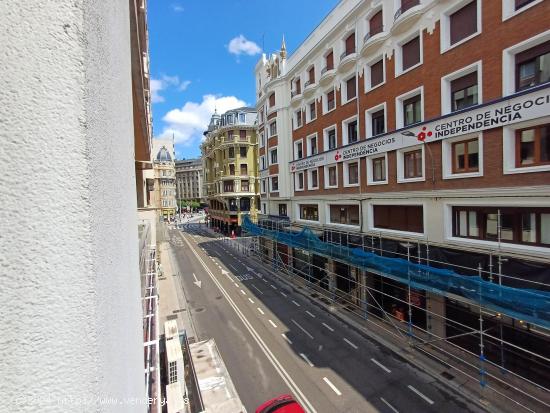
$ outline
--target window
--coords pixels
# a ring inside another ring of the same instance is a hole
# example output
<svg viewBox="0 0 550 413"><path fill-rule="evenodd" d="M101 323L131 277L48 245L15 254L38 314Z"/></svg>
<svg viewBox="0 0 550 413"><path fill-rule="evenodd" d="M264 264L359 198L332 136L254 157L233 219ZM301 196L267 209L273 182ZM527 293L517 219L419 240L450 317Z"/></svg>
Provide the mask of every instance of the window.
<svg viewBox="0 0 550 413"><path fill-rule="evenodd" d="M309 189L316 189L319 187L318 176L318 171L317 169L313 169L309 171Z"/></svg>
<svg viewBox="0 0 550 413"><path fill-rule="evenodd" d="M279 211L279 216L287 216L287 205L285 204L280 204L278 205Z"/></svg>
<svg viewBox="0 0 550 413"><path fill-rule="evenodd" d="M261 184L261 191L262 193L266 193L266 179L262 179Z"/></svg>
<svg viewBox="0 0 550 413"><path fill-rule="evenodd" d="M451 81L450 85L451 89L451 105L452 111L460 110L478 104L478 87L477 72L473 72L460 78Z"/></svg>
<svg viewBox="0 0 550 413"><path fill-rule="evenodd" d="M247 138L246 130L241 130L239 131L240 139L242 140L246 140Z"/></svg>
<svg viewBox="0 0 550 413"><path fill-rule="evenodd" d="M228 131L227 138L230 141L234 140L234 131Z"/></svg>
<svg viewBox="0 0 550 413"><path fill-rule="evenodd" d="M334 109L335 107L335 95L334 90L330 90L332 91L327 92L325 96L325 100L326 104L325 113L330 111Z"/></svg>
<svg viewBox="0 0 550 413"><path fill-rule="evenodd" d="M422 153L421 149L403 152L404 175L403 173L404 179L417 178L423 176Z"/></svg>
<svg viewBox="0 0 550 413"><path fill-rule="evenodd" d="M302 79L298 78L294 81L294 92L293 96L301 94L301 80Z"/></svg>
<svg viewBox="0 0 550 413"><path fill-rule="evenodd" d="M550 165L550 123L516 131L516 168L545 165Z"/></svg>
<svg viewBox="0 0 550 413"><path fill-rule="evenodd" d="M515 58L516 66L516 90L519 91L550 81L550 40L537 46L523 52L516 54Z"/></svg>
<svg viewBox="0 0 550 413"><path fill-rule="evenodd" d="M317 136L315 135L313 135L307 138L308 144L308 156L316 155L318 153Z"/></svg>
<svg viewBox="0 0 550 413"><path fill-rule="evenodd" d="M355 98L356 96L356 78L354 75L353 77L347 80L346 83L346 100L348 101Z"/></svg>
<svg viewBox="0 0 550 413"><path fill-rule="evenodd" d="M169 362L169 385L178 381L177 366L177 362L175 361L171 361L173 362Z"/></svg>
<svg viewBox="0 0 550 413"><path fill-rule="evenodd" d="M270 165L273 165L278 163L277 158L277 149L274 149L270 151Z"/></svg>
<svg viewBox="0 0 550 413"><path fill-rule="evenodd" d="M266 203L262 203L262 208L263 214L264 214L268 213L265 211L267 210Z"/></svg>
<svg viewBox="0 0 550 413"><path fill-rule="evenodd" d="M401 0L400 2L401 6L400 8L400 12L398 16L401 14L405 13L406 11L419 4L421 2L418 0Z"/></svg>
<svg viewBox="0 0 550 413"><path fill-rule="evenodd" d="M235 166L234 164L230 164L229 167L229 175L235 175Z"/></svg>
<svg viewBox="0 0 550 413"><path fill-rule="evenodd" d="M330 222L333 223L347 225L359 225L359 205L330 205Z"/></svg>
<svg viewBox="0 0 550 413"><path fill-rule="evenodd" d="M316 119L316 106L315 99L313 102L309 103L308 107L308 111L309 121Z"/></svg>
<svg viewBox="0 0 550 413"><path fill-rule="evenodd" d="M244 176L248 175L248 165L245 163L240 165L240 175Z"/></svg>
<svg viewBox="0 0 550 413"><path fill-rule="evenodd" d="M271 191L273 192L277 192L279 190L278 185L278 177L276 176L272 177L271 178Z"/></svg>
<svg viewBox="0 0 550 413"><path fill-rule="evenodd" d="M295 184L296 190L303 190L304 188L304 174L303 172L299 172L297 173L296 174L296 178Z"/></svg>
<svg viewBox="0 0 550 413"><path fill-rule="evenodd" d="M372 127L372 136L374 136L385 133L385 116L384 109L379 110L379 111L372 113L371 117Z"/></svg>
<svg viewBox="0 0 550 413"><path fill-rule="evenodd" d="M403 100L403 125L408 126L422 121L421 96L420 94L414 96L407 99Z"/></svg>
<svg viewBox="0 0 550 413"><path fill-rule="evenodd" d="M384 60L383 58L378 61L370 65L370 87L371 89L383 83L384 81Z"/></svg>
<svg viewBox="0 0 550 413"><path fill-rule="evenodd" d="M239 116L239 122L241 123L245 123L245 121L246 117L244 113L240 113Z"/></svg>
<svg viewBox="0 0 550 413"><path fill-rule="evenodd" d="M224 181L223 185L224 187L224 192L234 192L234 182L232 181Z"/></svg>
<svg viewBox="0 0 550 413"><path fill-rule="evenodd" d="M300 219L305 220L309 220L318 221L319 217L318 216L318 206L316 205L300 205Z"/></svg>
<svg viewBox="0 0 550 413"><path fill-rule="evenodd" d="M467 38L474 34L478 31L477 20L477 0L472 1L453 13L449 16L450 34L450 45L454 45L462 40Z"/></svg>
<svg viewBox="0 0 550 413"><path fill-rule="evenodd" d="M452 163L453 161L452 169L453 173L462 173L479 172L479 142L477 138L468 140L452 143Z"/></svg>
<svg viewBox="0 0 550 413"><path fill-rule="evenodd" d="M342 59L347 56L353 53L355 53L355 32L352 32L345 40L345 49L341 57Z"/></svg>
<svg viewBox="0 0 550 413"><path fill-rule="evenodd" d="M247 147L245 146L241 146L239 151L240 157L246 157L247 155Z"/></svg>
<svg viewBox="0 0 550 413"><path fill-rule="evenodd" d="M298 128L302 126L302 111L301 109L295 112L295 122L296 128Z"/></svg>
<svg viewBox="0 0 550 413"><path fill-rule="evenodd" d="M270 137L277 135L277 124L275 120L274 122L270 123L269 127Z"/></svg>
<svg viewBox="0 0 550 413"><path fill-rule="evenodd" d="M525 244L540 246L550 246L550 208L533 208L521 207L515 208L505 207L501 208L495 207L467 207L457 206L452 208L453 214L453 237L471 238L492 241L499 241L508 243Z"/></svg>
<svg viewBox="0 0 550 413"><path fill-rule="evenodd" d="M344 140L344 145L350 144L358 141L357 120L354 118L353 120L345 121L343 122Z"/></svg>
<svg viewBox="0 0 550 413"><path fill-rule="evenodd" d="M420 233L424 233L423 220L423 206L415 205L373 205L373 220L375 228Z"/></svg>
<svg viewBox="0 0 550 413"><path fill-rule="evenodd" d="M386 181L386 158L387 157L384 156L380 157L374 158L371 160L372 164L372 181L375 182L381 182Z"/></svg>
<svg viewBox="0 0 550 413"><path fill-rule="evenodd" d="M244 192L249 192L249 182L248 180L244 180L242 181L241 182L241 191Z"/></svg>
<svg viewBox="0 0 550 413"><path fill-rule="evenodd" d="M411 40L401 46L402 64L402 72L407 70L420 63L421 61L420 36L417 36Z"/></svg>
<svg viewBox="0 0 550 413"><path fill-rule="evenodd" d="M337 144L336 139L336 127L332 127L329 129L324 130L324 146L325 150L330 150L336 148Z"/></svg>
<svg viewBox="0 0 550 413"><path fill-rule="evenodd" d="M338 183L337 182L337 167L338 166L335 165L331 166L327 166L325 170L325 180L326 178L325 185L327 187L337 187Z"/></svg>
<svg viewBox="0 0 550 413"><path fill-rule="evenodd" d="M306 86L310 85L315 83L315 73L314 66L312 66L308 71L308 81L306 82Z"/></svg>
<svg viewBox="0 0 550 413"><path fill-rule="evenodd" d="M302 141L297 141L299 142L295 142L294 146L295 150L295 159L299 159L303 158L303 145Z"/></svg>
<svg viewBox="0 0 550 413"><path fill-rule="evenodd" d="M380 10L372 16L369 20L369 30L367 39L383 31L383 15L382 10Z"/></svg>
<svg viewBox="0 0 550 413"><path fill-rule="evenodd" d="M228 149L228 158L235 158L235 148L232 147Z"/></svg>
<svg viewBox="0 0 550 413"><path fill-rule="evenodd" d="M326 71L334 69L334 60L333 51L330 51L325 57L326 66L324 71Z"/></svg>
<svg viewBox="0 0 550 413"><path fill-rule="evenodd" d="M264 147L265 145L265 133L262 131L260 134L260 148Z"/></svg>
<svg viewBox="0 0 550 413"><path fill-rule="evenodd" d="M358 185L359 183L359 167L358 162L351 162L347 164L346 163L347 175L347 185L351 186L354 185Z"/></svg>
<svg viewBox="0 0 550 413"><path fill-rule="evenodd" d="M516 10L518 10L524 7L530 3L534 2L536 0L514 0L515 11Z"/></svg>
<svg viewBox="0 0 550 413"><path fill-rule="evenodd" d="M267 165L266 167L266 159L265 155L262 155L260 158L260 165L262 170L266 169Z"/></svg>
<svg viewBox="0 0 550 413"><path fill-rule="evenodd" d="M269 106L270 108L274 106L275 106L275 93L271 93L273 94L270 94L269 99Z"/></svg>

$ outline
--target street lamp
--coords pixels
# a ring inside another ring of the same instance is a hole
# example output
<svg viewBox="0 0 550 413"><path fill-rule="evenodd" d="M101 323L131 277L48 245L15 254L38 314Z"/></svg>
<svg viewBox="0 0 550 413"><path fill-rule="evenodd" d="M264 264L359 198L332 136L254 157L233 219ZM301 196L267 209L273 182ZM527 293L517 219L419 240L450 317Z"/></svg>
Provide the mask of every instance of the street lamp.
<svg viewBox="0 0 550 413"><path fill-rule="evenodd" d="M426 143L424 139L419 139L424 145L428 150L429 155L430 157L432 173L432 183L435 184L435 167L433 155L430 147ZM401 135L409 137L418 137L413 132L409 131L404 131L406 132L401 132Z"/></svg>

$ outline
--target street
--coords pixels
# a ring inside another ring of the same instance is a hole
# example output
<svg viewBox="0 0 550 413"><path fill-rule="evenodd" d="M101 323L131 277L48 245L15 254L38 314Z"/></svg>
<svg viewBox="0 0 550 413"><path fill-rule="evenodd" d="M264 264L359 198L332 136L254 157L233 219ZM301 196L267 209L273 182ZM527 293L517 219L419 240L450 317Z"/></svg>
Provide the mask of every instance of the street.
<svg viewBox="0 0 550 413"><path fill-rule="evenodd" d="M310 303L307 299L276 279L255 261L242 256L199 224L187 224L183 230L169 229L170 240L179 271L178 276L187 298L198 340L214 338L216 342L243 403L250 413L263 402L280 394L291 393L307 411L320 413L347 412L457 412L480 411L477 407L450 392L448 388L428 375L414 368L391 352L357 333L327 312Z"/></svg>

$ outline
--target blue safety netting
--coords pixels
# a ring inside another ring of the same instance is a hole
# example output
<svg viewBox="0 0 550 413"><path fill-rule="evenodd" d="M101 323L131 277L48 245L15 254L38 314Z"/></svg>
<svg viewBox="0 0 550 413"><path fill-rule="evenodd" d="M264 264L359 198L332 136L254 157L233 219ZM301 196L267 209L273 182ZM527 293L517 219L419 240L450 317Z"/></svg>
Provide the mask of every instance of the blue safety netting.
<svg viewBox="0 0 550 413"><path fill-rule="evenodd" d="M545 327L550 329L550 293L545 291L515 288L501 285L486 281L478 276L468 276L462 275L452 270L436 268L428 265L411 262L401 258L384 257L364 250L360 248L353 248L324 242L307 227L296 233L263 228L253 223L247 215L243 220L242 228L252 235L265 237L290 246L302 249L367 270L372 270L415 288L428 291L442 295L452 294L466 298L477 304L517 319L522 320Z"/></svg>

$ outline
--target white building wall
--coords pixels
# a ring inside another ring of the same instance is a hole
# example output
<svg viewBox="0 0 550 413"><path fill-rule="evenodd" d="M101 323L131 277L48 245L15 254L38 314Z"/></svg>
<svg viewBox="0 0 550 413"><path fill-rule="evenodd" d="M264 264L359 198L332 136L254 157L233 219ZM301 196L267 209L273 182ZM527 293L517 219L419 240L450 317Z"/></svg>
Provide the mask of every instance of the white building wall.
<svg viewBox="0 0 550 413"><path fill-rule="evenodd" d="M3 307L3 332L0 338L2 353L2 401L9 411L93 411L110 412L121 411L119 404L95 405L96 397L144 397L141 314L133 135L130 47L129 6L128 1L63 0L37 3L17 0L3 0L0 4L0 73L1 172L0 223L0 275L2 282L0 297ZM145 412L145 404L122 409ZM93 400L93 405L78 404L82 399ZM57 404L65 399L69 405Z"/></svg>

